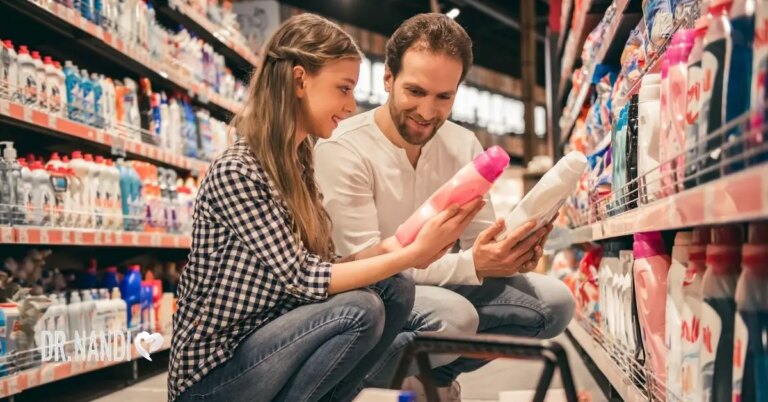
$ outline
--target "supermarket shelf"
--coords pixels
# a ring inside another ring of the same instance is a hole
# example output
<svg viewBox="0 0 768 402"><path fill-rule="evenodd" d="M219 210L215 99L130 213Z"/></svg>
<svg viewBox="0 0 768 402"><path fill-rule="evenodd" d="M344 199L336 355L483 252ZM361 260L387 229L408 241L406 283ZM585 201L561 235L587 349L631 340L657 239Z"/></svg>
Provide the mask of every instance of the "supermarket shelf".
<svg viewBox="0 0 768 402"><path fill-rule="evenodd" d="M587 81L591 81L597 65L604 64L619 65L621 53L632 30L636 27L642 16L640 9L640 0L616 0L616 15L611 24L606 30L605 36L594 60L590 65L587 74ZM581 108L586 100L590 85L586 83L580 87L574 106L566 116L566 120L561 125L562 146L567 142L576 120L581 112ZM565 90L567 80L570 80L570 74L561 78L560 99L566 96Z"/></svg>
<svg viewBox="0 0 768 402"><path fill-rule="evenodd" d="M129 69L139 75L148 77L153 84L159 84L167 89L179 91L189 94L197 105L208 108L218 117L225 120L244 106L220 95L204 84L199 83L188 73L150 58L148 52L111 34L83 17L73 9L57 3L51 3L47 8L28 0L17 0L3 3L14 9L34 19L42 26L48 27L63 36L69 36L63 39L77 42L77 45L89 48L98 57L103 57Z"/></svg>
<svg viewBox="0 0 768 402"><path fill-rule="evenodd" d="M44 363L40 366L24 370L8 376L0 378L0 398L3 398L19 394L25 390L63 380L82 374L125 363L127 361L112 362L74 361L72 362ZM169 350L171 345L171 334L165 334L163 344L160 349L153 353ZM133 346L131 349L131 361L141 358Z"/></svg>
<svg viewBox="0 0 768 402"><path fill-rule="evenodd" d="M22 124L35 130L49 132L75 139L84 140L100 145L124 149L127 153L140 156L147 159L177 168L191 171L196 175L204 174L209 166L208 162L182 156L153 145L143 143L139 141L121 138L106 131L16 103L0 99L0 120L5 119L17 124Z"/></svg>
<svg viewBox="0 0 768 402"><path fill-rule="evenodd" d="M697 226L731 223L768 218L768 164L762 164L670 196L621 214L575 229L583 234L572 243L584 242L586 228L591 229L591 237L587 241L594 241L623 236L641 232L669 230Z"/></svg>
<svg viewBox="0 0 768 402"><path fill-rule="evenodd" d="M571 244L576 244L587 243L593 241L593 229L591 225L588 225L577 228L571 229L566 236L570 240Z"/></svg>
<svg viewBox="0 0 768 402"><path fill-rule="evenodd" d="M187 235L147 232L133 232L87 229L61 228L26 226L16 226L12 227L4 226L0 228L0 244L46 245L51 246L77 246L100 247L124 247L147 248L186 249L191 248L191 237Z"/></svg>
<svg viewBox="0 0 768 402"><path fill-rule="evenodd" d="M191 7L178 1L168 0L153 0L159 13L191 30L205 41L213 46L215 51L221 54L236 67L233 71L238 70L236 76L247 76L258 63L260 59L245 44L245 40L241 34L220 26L214 23Z"/></svg>
<svg viewBox="0 0 768 402"><path fill-rule="evenodd" d="M599 369L625 402L644 402L648 400L641 391L637 389L611 358L607 351L582 327L575 318L568 326L568 331L578 345L590 358Z"/></svg>

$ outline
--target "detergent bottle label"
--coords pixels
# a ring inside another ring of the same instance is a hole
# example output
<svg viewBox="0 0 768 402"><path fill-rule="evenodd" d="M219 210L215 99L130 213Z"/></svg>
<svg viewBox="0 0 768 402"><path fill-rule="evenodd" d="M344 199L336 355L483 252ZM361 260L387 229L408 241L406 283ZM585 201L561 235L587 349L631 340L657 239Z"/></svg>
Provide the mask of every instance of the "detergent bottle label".
<svg viewBox="0 0 768 402"><path fill-rule="evenodd" d="M744 377L745 363L747 351L749 332L744 320L740 314L736 314L735 317L734 338L732 386L732 401L737 402L741 401L742 382Z"/></svg>
<svg viewBox="0 0 768 402"><path fill-rule="evenodd" d="M714 376L716 360L716 355L718 344L722 330L722 321L716 310L707 303L702 303L702 311L701 322L702 334L699 365L701 370L702 388L702 400L710 401L714 383Z"/></svg>

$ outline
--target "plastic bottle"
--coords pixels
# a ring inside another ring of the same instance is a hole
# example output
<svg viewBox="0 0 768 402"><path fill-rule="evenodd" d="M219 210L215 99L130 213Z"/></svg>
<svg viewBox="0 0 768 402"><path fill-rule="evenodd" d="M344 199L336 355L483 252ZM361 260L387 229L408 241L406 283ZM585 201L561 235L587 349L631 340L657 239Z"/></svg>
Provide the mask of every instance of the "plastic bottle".
<svg viewBox="0 0 768 402"><path fill-rule="evenodd" d="M684 188L688 189L694 187L697 181L700 163L697 159L698 155L703 155L704 151L703 144L699 143L699 124L701 113L701 102L703 79L702 61L704 36L706 35L708 24L707 16L703 16L696 21L695 26L695 34L694 43L688 59L687 87L686 138L686 160Z"/></svg>
<svg viewBox="0 0 768 402"><path fill-rule="evenodd" d="M163 146L166 149L174 153L179 154L183 154L183 143L182 128L184 124L182 117L182 111L176 98L171 98L168 102L169 115L168 134L166 137L166 141Z"/></svg>
<svg viewBox="0 0 768 402"><path fill-rule="evenodd" d="M768 337L768 272L768 225L763 222L750 224L749 229L748 243L742 247L742 272L737 284L735 296L738 314L736 316L734 340L734 366L733 401L752 402L768 400L768 385L765 380L768 376L768 345L765 341Z"/></svg>
<svg viewBox="0 0 768 402"><path fill-rule="evenodd" d="M62 227L66 226L68 220L67 209L71 206L67 201L69 194L69 181L65 167L56 167L49 165L45 168L50 180L51 188L53 192L53 201L51 221L51 226Z"/></svg>
<svg viewBox="0 0 768 402"><path fill-rule="evenodd" d="M196 118L189 101L189 99L185 98L182 104L184 117L183 135L184 145L184 155L194 158L197 158L200 153L198 139Z"/></svg>
<svg viewBox="0 0 768 402"><path fill-rule="evenodd" d="M105 119L103 105L103 92L101 84L99 77L96 73L91 73L91 80L93 91L93 109L92 124L96 127L103 128Z"/></svg>
<svg viewBox="0 0 768 402"><path fill-rule="evenodd" d="M152 133L151 142L158 144L158 145L162 143L161 128L162 124L161 116L160 103L160 95L157 93L153 93L151 97L151 101L152 127L153 128Z"/></svg>
<svg viewBox="0 0 768 402"><path fill-rule="evenodd" d="M21 178L21 168L16 159L16 151L13 147L13 142L0 142L0 146L4 147L0 161L0 221L4 225L9 225L16 222L16 217L21 206L18 197L18 190Z"/></svg>
<svg viewBox="0 0 768 402"><path fill-rule="evenodd" d="M623 320L622 328L624 329L620 332L630 354L634 355L637 349L637 343L635 335L638 331L635 325L635 321L633 312L634 288L633 274L634 258L633 250L620 250L619 257L622 276L621 281L621 287L620 291L621 295L620 301L623 311L620 315Z"/></svg>
<svg viewBox="0 0 768 402"><path fill-rule="evenodd" d="M23 206L23 214L21 214L20 224L30 224L35 218L35 210L32 197L34 184L32 173L24 158L19 158L18 161L21 167L20 172L21 184L17 193L18 198L19 196L19 201Z"/></svg>
<svg viewBox="0 0 768 402"><path fill-rule="evenodd" d="M692 236L691 232L678 232L675 237L671 258L671 264L668 275L667 285L665 329L665 340L667 351L667 401L682 400L682 362L683 358L682 343L682 323L681 319L684 302L683 289L683 283L685 279L689 254L689 248Z"/></svg>
<svg viewBox="0 0 768 402"><path fill-rule="evenodd" d="M55 202L55 198L49 175L40 161L32 164L30 168L32 172L33 186L32 197L32 201L34 208L34 217L30 224L40 226L46 226L50 225L51 213Z"/></svg>
<svg viewBox="0 0 768 402"><path fill-rule="evenodd" d="M82 96L80 84L81 82L78 70L71 61L67 60L65 63L64 71L66 90L67 115L70 120L81 121L82 111Z"/></svg>
<svg viewBox="0 0 768 402"><path fill-rule="evenodd" d="M152 88L148 78L141 78L139 81L140 89L138 93L138 102L140 121L140 126L143 132L154 133L153 115L152 108Z"/></svg>
<svg viewBox="0 0 768 402"><path fill-rule="evenodd" d="M82 100L82 116L81 122L93 126L95 126L94 104L95 100L94 87L87 70L82 69L80 74L81 78L80 84Z"/></svg>
<svg viewBox="0 0 768 402"><path fill-rule="evenodd" d="M728 14L732 4L732 0L713 0L709 7L710 17L710 22L703 44L702 65L703 73L702 100L698 139L698 143L706 143L705 151L702 155L701 171L697 183L702 184L720 177L720 165L724 135L708 136L724 125L726 96L728 84L730 56L732 49L732 42L728 33L731 29Z"/></svg>
<svg viewBox="0 0 768 402"><path fill-rule="evenodd" d="M57 116L66 116L67 101L66 92L65 76L61 64L57 61L53 61L54 70L53 72L56 78L56 80L50 89L51 93L51 101L56 103L57 108L58 106Z"/></svg>
<svg viewBox="0 0 768 402"><path fill-rule="evenodd" d="M83 320L83 307L79 292L77 291L72 291L70 295L70 301L67 307L68 319L70 331L70 338L68 339L75 340L77 336L81 338L85 336L85 330Z"/></svg>
<svg viewBox="0 0 768 402"><path fill-rule="evenodd" d="M19 46L18 57L18 86L22 96L22 103L27 106L36 106L38 101L37 91L38 89L37 76L37 72L35 64L26 46Z"/></svg>
<svg viewBox="0 0 768 402"><path fill-rule="evenodd" d="M677 32L673 37L671 45L667 52L670 61L669 74L669 88L670 94L668 107L670 124L667 138L661 142L666 145L661 150L668 149L666 161L670 159L668 180L667 195L684 190L686 139L687 122L686 117L687 110L688 60L693 47L696 36L696 29L684 29Z"/></svg>
<svg viewBox="0 0 768 402"><path fill-rule="evenodd" d="M111 79L107 78L102 75L101 78L101 83L103 92L101 108L105 117L104 122L104 127L110 130L114 129L118 127L115 109L116 105L116 94L114 85Z"/></svg>
<svg viewBox="0 0 768 402"><path fill-rule="evenodd" d="M95 292L99 296L95 303L95 320L94 329L98 334L103 333L107 333L114 326L113 321L116 319L113 304L109 297L109 291L106 289L99 289Z"/></svg>
<svg viewBox="0 0 768 402"><path fill-rule="evenodd" d="M45 80L43 80L45 89L44 96L48 111L53 115L59 115L61 106L60 104L61 98L58 91L58 75L52 59L48 56L45 56L43 62Z"/></svg>
<svg viewBox="0 0 768 402"><path fill-rule="evenodd" d="M124 105L126 120L125 118L126 123L131 130L136 130L133 132L135 140L140 141L142 140L140 131L141 127L141 115L138 100L138 92L136 82L131 79L127 78L124 80L125 84L125 92Z"/></svg>
<svg viewBox="0 0 768 402"><path fill-rule="evenodd" d="M768 94L766 90L766 80L768 77L768 3L761 1L757 1L755 12L754 53L752 68L753 72L751 80L751 117L750 128L747 145L751 149L757 148L764 145L765 140L762 128L766 120L766 112L765 107ZM752 155L749 160L751 164L755 164L768 160L768 152L764 150Z"/></svg>
<svg viewBox="0 0 768 402"><path fill-rule="evenodd" d="M157 331L162 332L163 329L160 324L160 315L161 301L163 294L162 279L155 279L152 272L149 270L145 276L145 281L150 287L151 302L152 308L150 314L151 331Z"/></svg>
<svg viewBox="0 0 768 402"><path fill-rule="evenodd" d="M37 88L36 92L37 96L37 107L44 111L48 110L47 98L46 71L40 55L38 51L32 51L30 55L33 61L35 67Z"/></svg>
<svg viewBox="0 0 768 402"><path fill-rule="evenodd" d="M142 330L147 331L152 331L153 321L151 316L153 311L152 304L152 285L146 282L147 281L142 281L141 286L141 326Z"/></svg>
<svg viewBox="0 0 768 402"><path fill-rule="evenodd" d="M412 215L397 229L396 236L399 242L404 246L412 243L425 223L430 219L453 204L464 204L478 197L484 196L497 178L501 175L509 163L509 156L500 146L494 146L474 158L473 162L467 165L458 172L446 183L442 186Z"/></svg>
<svg viewBox="0 0 768 402"><path fill-rule="evenodd" d="M119 286L117 274L117 267L111 266L106 268L101 280L101 288L111 289Z"/></svg>
<svg viewBox="0 0 768 402"><path fill-rule="evenodd" d="M107 229L111 223L107 221L107 193L110 185L108 176L109 172L106 167L104 158L101 156L96 156L94 163L94 167L92 177L92 183L95 189L93 196L95 208L95 213L94 213L96 220L95 227L98 229Z"/></svg>
<svg viewBox="0 0 768 402"><path fill-rule="evenodd" d="M72 339L69 332L69 322L66 301L63 294L61 295L56 295L55 299L55 303L50 307L53 311L52 314L54 321L54 331L62 331L65 335L65 339L70 340Z"/></svg>
<svg viewBox="0 0 768 402"><path fill-rule="evenodd" d="M120 177L119 181L121 197L121 207L123 226L123 230L132 230L131 208L132 204L131 187L132 180L128 166L123 159L118 159L117 166L120 172Z"/></svg>
<svg viewBox="0 0 768 402"><path fill-rule="evenodd" d="M669 69L670 65L669 52L666 52L662 55L661 74L660 114L659 112L660 127L659 136L660 141L658 153L659 152L661 184L656 195L657 198L662 198L669 195L674 186L670 169L669 159L671 155L667 145L670 137L669 132L671 128L670 116L669 93Z"/></svg>
<svg viewBox="0 0 768 402"><path fill-rule="evenodd" d="M711 242L706 249L707 269L702 280L702 294L703 298L701 323L702 333L702 345L700 353L700 361L702 384L702 400L709 401L731 400L732 394L733 352L734 332L734 319L736 307L734 298L737 282L741 267L741 251L742 235L740 226L725 226L713 228Z"/></svg>
<svg viewBox="0 0 768 402"><path fill-rule="evenodd" d="M660 384L664 384L666 377L666 351L664 339L665 335L665 315L667 280L670 264L670 259L659 232L650 232L648 233L635 233L634 238L634 275L638 314L644 346L648 358L646 364ZM648 386L656 393L660 388L656 385Z"/></svg>
<svg viewBox="0 0 768 402"><path fill-rule="evenodd" d="M755 30L755 0L734 0L730 14L731 31L730 32L732 48L729 65L735 67L730 69L727 81L727 100L724 105L725 111L725 122L729 122L748 112L750 108L750 91L752 72L753 45ZM728 159L736 157L737 158L723 167L726 174L743 169L745 164L743 158L744 146L742 136L749 124L745 123L729 130L725 136L724 158Z"/></svg>
<svg viewBox="0 0 768 402"><path fill-rule="evenodd" d="M638 145L637 164L638 168L640 203L646 204L653 200L648 195L656 194L660 186L660 176L658 168L660 161L659 151L660 147L660 121L659 117L661 88L661 74L646 74L642 80L638 102Z"/></svg>
<svg viewBox="0 0 768 402"><path fill-rule="evenodd" d="M603 254L599 269L599 278L598 285L600 292L599 300L601 312L601 329L603 333L613 340L617 340L616 325L615 319L619 317L614 310L619 307L614 296L614 288L617 273L619 269L619 254L622 244L615 240L605 242Z"/></svg>
<svg viewBox="0 0 768 402"><path fill-rule="evenodd" d="M159 145L163 148L167 150L171 150L170 143L171 142L170 138L171 117L169 104L165 92L162 92L159 94L160 98L160 109L159 140Z"/></svg>
<svg viewBox="0 0 768 402"><path fill-rule="evenodd" d="M111 298L117 317L115 330L124 331L127 327L127 306L125 300L122 299L121 293L118 287L114 287L112 290Z"/></svg>
<svg viewBox="0 0 768 402"><path fill-rule="evenodd" d="M110 216L110 228L113 230L122 230L123 226L123 222L122 199L120 179L121 179L121 172L111 159L106 159L106 172L108 179L108 185L107 189L108 193L108 208Z"/></svg>
<svg viewBox="0 0 768 402"><path fill-rule="evenodd" d="M11 41L9 40L4 40L2 48L2 54L0 54L0 97L12 100L18 100L18 75L17 54Z"/></svg>
<svg viewBox="0 0 768 402"><path fill-rule="evenodd" d="M93 1L95 0L80 0L80 13L85 19L89 20L93 20Z"/></svg>
<svg viewBox="0 0 768 402"><path fill-rule="evenodd" d="M72 195L75 202L75 207L76 217L74 220L74 226L79 227L88 227L91 223L91 214L93 210L93 206L91 200L90 173L91 165L85 161L80 151L74 151L69 166L73 171L79 185L72 188Z"/></svg>
<svg viewBox="0 0 768 402"><path fill-rule="evenodd" d="M82 304L81 308L82 322L82 329L84 336L91 337L96 329L94 325L96 316L96 303L93 296L92 289L81 290L81 296ZM90 342L86 342L87 345Z"/></svg>
<svg viewBox="0 0 768 402"><path fill-rule="evenodd" d="M120 287L122 296L126 303L127 309L127 328L131 329L140 325L141 321L141 280L140 265L133 265L129 267L128 272L124 277Z"/></svg>

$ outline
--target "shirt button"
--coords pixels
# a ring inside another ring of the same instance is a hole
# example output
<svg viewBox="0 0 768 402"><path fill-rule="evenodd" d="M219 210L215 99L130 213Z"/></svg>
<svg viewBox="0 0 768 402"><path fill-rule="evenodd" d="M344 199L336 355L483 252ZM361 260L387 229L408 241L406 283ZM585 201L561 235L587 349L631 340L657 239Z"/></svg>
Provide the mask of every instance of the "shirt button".
<svg viewBox="0 0 768 402"><path fill-rule="evenodd" d="M300 290L294 287L290 287L288 291L293 295L299 295L301 293Z"/></svg>
<svg viewBox="0 0 768 402"><path fill-rule="evenodd" d="M192 326L198 327L200 324L200 319L198 318L194 320L192 324L194 325Z"/></svg>

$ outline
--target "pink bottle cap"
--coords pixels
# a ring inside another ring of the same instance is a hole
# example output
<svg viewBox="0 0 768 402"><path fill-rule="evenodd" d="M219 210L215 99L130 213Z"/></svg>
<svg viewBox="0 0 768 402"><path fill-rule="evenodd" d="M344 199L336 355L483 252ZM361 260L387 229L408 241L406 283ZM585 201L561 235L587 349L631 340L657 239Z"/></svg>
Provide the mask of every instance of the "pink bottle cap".
<svg viewBox="0 0 768 402"><path fill-rule="evenodd" d="M509 155L499 146L493 146L474 158L473 163L479 174L489 182L493 182L502 174L504 170L509 164Z"/></svg>
<svg viewBox="0 0 768 402"><path fill-rule="evenodd" d="M646 233L638 233L634 234L633 252L635 259L644 258L648 258L654 256L666 254L665 246L660 232L648 232Z"/></svg>
<svg viewBox="0 0 768 402"><path fill-rule="evenodd" d="M764 244L768 245L768 222L756 222L750 224L748 230L748 243L753 244Z"/></svg>

